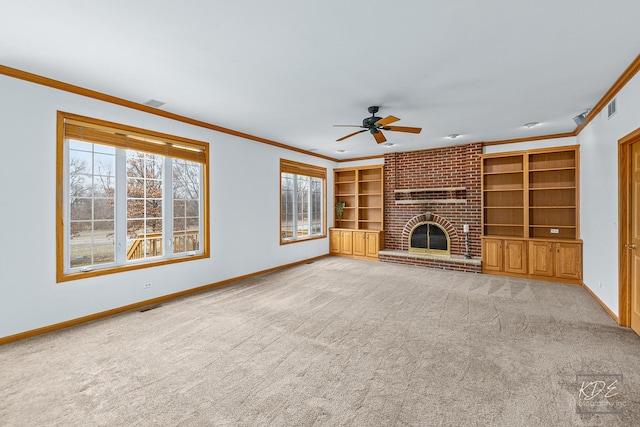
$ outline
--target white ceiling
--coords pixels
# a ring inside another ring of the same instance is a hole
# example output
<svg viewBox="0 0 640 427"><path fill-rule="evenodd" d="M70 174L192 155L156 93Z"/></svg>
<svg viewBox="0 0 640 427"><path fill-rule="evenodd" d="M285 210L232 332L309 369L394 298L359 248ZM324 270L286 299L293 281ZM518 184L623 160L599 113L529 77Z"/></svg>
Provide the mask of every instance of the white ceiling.
<svg viewBox="0 0 640 427"><path fill-rule="evenodd" d="M637 28L640 5L639 0L410 0L328 0L313 2L297 0L55 0L0 0L0 64L141 103L153 98L167 103L161 109L339 159L343 159L479 141L492 141L574 131L573 117L596 103L640 52L640 34ZM335 140L358 129L332 127L336 124L360 124L370 105L380 105L378 116L394 115L402 119L394 125L423 127L421 135L384 132L393 148L383 148L366 132L340 142ZM522 124L533 121L542 123L528 130ZM463 134L454 140L445 137L451 133Z"/></svg>

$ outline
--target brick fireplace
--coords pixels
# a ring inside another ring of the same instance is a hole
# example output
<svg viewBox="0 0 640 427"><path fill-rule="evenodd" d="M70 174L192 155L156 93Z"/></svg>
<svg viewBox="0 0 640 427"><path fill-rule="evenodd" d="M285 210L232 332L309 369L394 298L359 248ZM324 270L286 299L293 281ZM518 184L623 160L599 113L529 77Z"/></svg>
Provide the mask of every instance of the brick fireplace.
<svg viewBox="0 0 640 427"><path fill-rule="evenodd" d="M385 250L380 252L379 257L381 261L474 272L481 272L481 163L482 143L472 143L464 145L401 153L392 153L385 155L384 174L384 192ZM450 244L450 256L409 252L409 235L416 225L432 221L445 231L448 236ZM464 225L469 225L469 248L470 260L464 257L466 251Z"/></svg>

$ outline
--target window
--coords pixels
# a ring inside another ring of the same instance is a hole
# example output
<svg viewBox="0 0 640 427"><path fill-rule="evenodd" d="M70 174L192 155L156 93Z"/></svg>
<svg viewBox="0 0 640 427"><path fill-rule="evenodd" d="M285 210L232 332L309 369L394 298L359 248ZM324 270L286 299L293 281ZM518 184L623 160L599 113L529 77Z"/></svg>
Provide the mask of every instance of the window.
<svg viewBox="0 0 640 427"><path fill-rule="evenodd" d="M208 257L208 207L206 187L208 172L208 144L65 113L58 113L58 182L57 277L61 281L198 258Z"/></svg>
<svg viewBox="0 0 640 427"><path fill-rule="evenodd" d="M281 185L281 219L280 223L281 243L287 243L311 238L326 237L325 225L326 213L326 169L319 167L281 159L280 165Z"/></svg>

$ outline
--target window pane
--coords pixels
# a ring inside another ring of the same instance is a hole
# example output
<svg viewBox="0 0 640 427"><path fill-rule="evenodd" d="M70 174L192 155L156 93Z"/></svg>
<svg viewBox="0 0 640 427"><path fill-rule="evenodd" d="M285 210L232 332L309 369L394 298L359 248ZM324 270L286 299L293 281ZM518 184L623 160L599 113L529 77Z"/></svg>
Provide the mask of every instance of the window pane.
<svg viewBox="0 0 640 427"><path fill-rule="evenodd" d="M114 238L114 221L96 221L92 222L76 223L75 230L70 240L70 267L79 267L90 266L100 264L111 263L115 261Z"/></svg>
<svg viewBox="0 0 640 427"><path fill-rule="evenodd" d="M197 200L190 200L186 201L186 215L191 217L198 216L199 214L199 204Z"/></svg>
<svg viewBox="0 0 640 427"><path fill-rule="evenodd" d="M294 175L285 173L281 174L281 239L289 239L294 237L294 199L293 194L294 190L293 185Z"/></svg>
<svg viewBox="0 0 640 427"><path fill-rule="evenodd" d="M127 168L127 232L128 237L127 246L127 260L132 260L162 255L163 230L162 223L163 214L162 187L162 173L164 158L161 156L128 150L126 154Z"/></svg>
<svg viewBox="0 0 640 427"><path fill-rule="evenodd" d="M144 197L144 179L129 178L127 181L127 197Z"/></svg>
<svg viewBox="0 0 640 427"><path fill-rule="evenodd" d="M311 181L311 235L320 235L323 233L323 229L322 218L323 220L322 203L323 198L322 189L323 189L322 180L318 178L312 178Z"/></svg>
<svg viewBox="0 0 640 427"><path fill-rule="evenodd" d="M179 217L184 217L185 215L186 203L184 199L175 199L175 192L174 195L174 199L173 206L174 218Z"/></svg>
<svg viewBox="0 0 640 427"><path fill-rule="evenodd" d="M112 178L115 168L115 150L101 145L74 141L69 141L67 187L68 193L67 206L69 225L69 254L67 254L67 266L72 267L89 267L95 265L115 262L114 220L115 198L115 191Z"/></svg>
<svg viewBox="0 0 640 427"><path fill-rule="evenodd" d="M146 218L162 218L162 199L147 199L145 202L145 207L146 211L145 214Z"/></svg>
<svg viewBox="0 0 640 427"><path fill-rule="evenodd" d="M174 236L180 234L177 232L182 232L186 231L186 219L184 218L174 218L173 225Z"/></svg>
<svg viewBox="0 0 640 427"><path fill-rule="evenodd" d="M115 216L114 211L114 203L113 199L103 198L105 199L94 199L94 219L97 220L114 219Z"/></svg>
<svg viewBox="0 0 640 427"><path fill-rule="evenodd" d="M202 167L199 164L185 160L178 159L174 159L172 163L173 188L172 191L174 200L173 223L174 230L173 253L179 253L199 250L200 222L200 188Z"/></svg>
<svg viewBox="0 0 640 427"><path fill-rule="evenodd" d="M297 176L297 192L296 197L297 219L296 229L298 237L309 236L309 210L310 178L306 176Z"/></svg>
<svg viewBox="0 0 640 427"><path fill-rule="evenodd" d="M72 200L70 208L70 216L71 220L92 220L93 199L89 198L76 198Z"/></svg>

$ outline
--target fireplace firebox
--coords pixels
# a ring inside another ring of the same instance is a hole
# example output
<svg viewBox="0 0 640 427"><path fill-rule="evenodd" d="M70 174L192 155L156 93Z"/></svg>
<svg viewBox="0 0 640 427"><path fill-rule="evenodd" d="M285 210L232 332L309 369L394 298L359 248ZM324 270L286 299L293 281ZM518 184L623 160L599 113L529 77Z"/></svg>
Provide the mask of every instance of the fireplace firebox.
<svg viewBox="0 0 640 427"><path fill-rule="evenodd" d="M448 233L438 224L434 222L428 221L417 224L411 231L409 237L409 251L412 252L433 254L435 255L450 256L450 241Z"/></svg>

